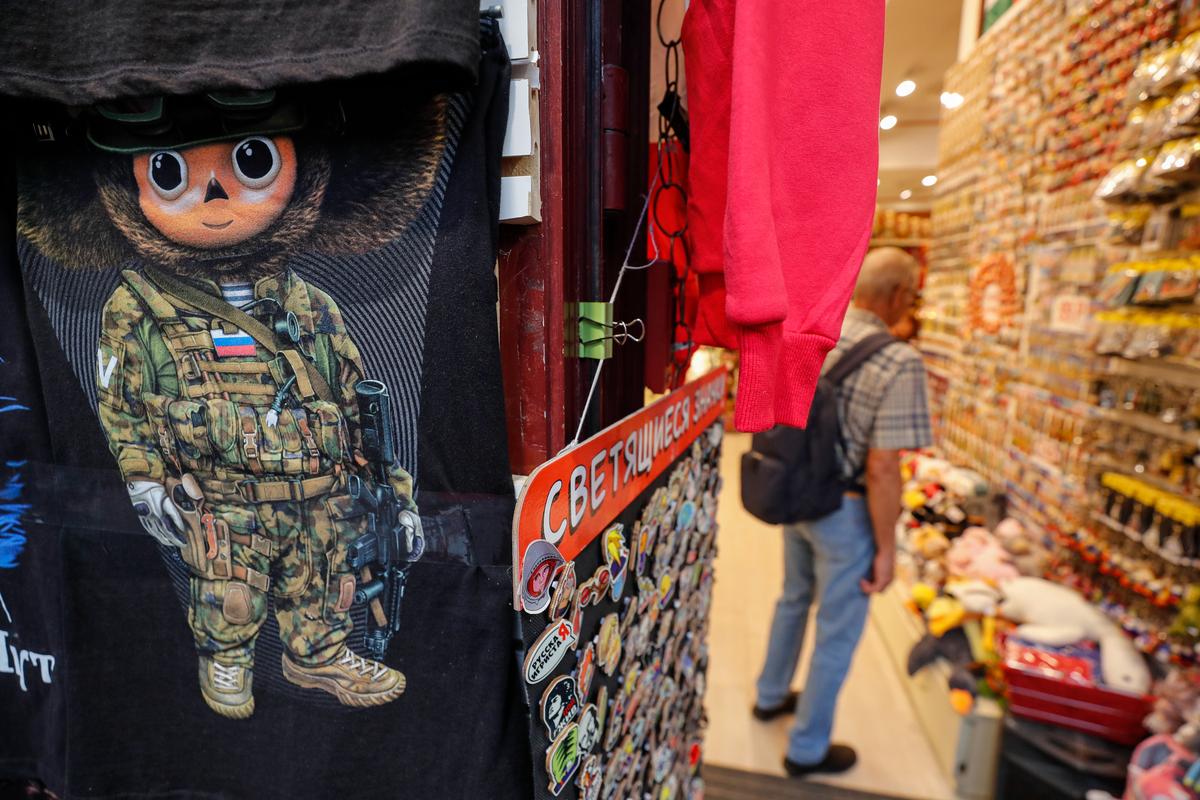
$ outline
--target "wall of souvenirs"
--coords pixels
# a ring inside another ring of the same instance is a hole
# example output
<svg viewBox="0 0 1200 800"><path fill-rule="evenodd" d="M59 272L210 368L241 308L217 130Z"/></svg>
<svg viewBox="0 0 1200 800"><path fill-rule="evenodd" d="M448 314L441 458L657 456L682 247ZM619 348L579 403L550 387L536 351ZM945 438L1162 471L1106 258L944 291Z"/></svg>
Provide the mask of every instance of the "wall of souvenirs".
<svg viewBox="0 0 1200 800"><path fill-rule="evenodd" d="M918 345L927 361L938 448L949 462L969 468L1004 499L1008 513L1048 554L1036 567L1037 575L1074 589L1117 625L1163 675L1197 689L1194 669L1200 653L1200 386L1200 3L1188 0L1024 0L982 37L968 57L947 73L943 90L963 95L961 106L943 111L939 148L939 172ZM1183 715L1200 723L1200 702ZM946 576L934 574L932 583L943 590Z"/></svg>

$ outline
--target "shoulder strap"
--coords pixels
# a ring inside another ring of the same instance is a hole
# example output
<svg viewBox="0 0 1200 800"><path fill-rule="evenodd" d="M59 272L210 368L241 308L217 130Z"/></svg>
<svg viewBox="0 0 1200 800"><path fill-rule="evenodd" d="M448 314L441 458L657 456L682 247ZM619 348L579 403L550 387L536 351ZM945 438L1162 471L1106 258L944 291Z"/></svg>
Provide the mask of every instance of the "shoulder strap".
<svg viewBox="0 0 1200 800"><path fill-rule="evenodd" d="M282 346L272 331L256 319L240 309L195 287L151 267L145 267L145 274L163 290L190 305L213 316L237 326L256 340L273 355L283 355L295 369L297 359L303 363L309 381L318 397L329 402L336 402L330 386L312 363L304 358L287 358L287 353L293 349Z"/></svg>
<svg viewBox="0 0 1200 800"><path fill-rule="evenodd" d="M877 353L890 344L897 341L890 332L885 330L867 336L850 347L838 360L823 377L833 385L838 386L868 360Z"/></svg>

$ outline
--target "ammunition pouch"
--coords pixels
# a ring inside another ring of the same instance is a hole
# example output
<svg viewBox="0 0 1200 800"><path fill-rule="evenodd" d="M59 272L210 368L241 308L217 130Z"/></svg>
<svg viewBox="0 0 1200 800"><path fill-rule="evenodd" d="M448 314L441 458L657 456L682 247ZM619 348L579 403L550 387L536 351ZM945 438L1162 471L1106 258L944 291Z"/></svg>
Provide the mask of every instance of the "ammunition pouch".
<svg viewBox="0 0 1200 800"><path fill-rule="evenodd" d="M345 463L351 455L346 422L340 408L334 403L314 399L297 408L271 409L269 402L250 404L219 398L197 399L176 399L154 397L147 400L148 414L158 423L159 446L168 458L177 459L182 470L202 473L220 469L260 475L312 476L328 473L337 465ZM263 387L270 396L274 391L264 383Z"/></svg>

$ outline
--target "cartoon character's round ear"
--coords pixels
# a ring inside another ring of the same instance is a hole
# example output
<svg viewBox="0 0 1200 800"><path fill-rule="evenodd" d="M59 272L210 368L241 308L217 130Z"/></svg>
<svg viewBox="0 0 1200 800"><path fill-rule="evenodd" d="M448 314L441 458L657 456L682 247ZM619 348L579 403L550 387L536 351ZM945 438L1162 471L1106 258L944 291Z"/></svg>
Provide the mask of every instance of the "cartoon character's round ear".
<svg viewBox="0 0 1200 800"><path fill-rule="evenodd" d="M18 166L18 198L17 231L46 256L69 269L98 269L118 266L129 261L135 252L111 219L100 197L100 184L115 183L110 189L120 192L134 192L134 182L127 165L115 163L113 157L80 148L65 148L53 154L39 157L36 153L20 159Z"/></svg>
<svg viewBox="0 0 1200 800"><path fill-rule="evenodd" d="M368 124L354 127L349 135L333 137L327 144L331 172L320 214L312 234L313 248L331 255L365 252L376 249L399 237L412 222L430 195L445 146L446 98L438 95L414 105L411 100L396 99L396 108L403 109L403 115L378 116Z"/></svg>

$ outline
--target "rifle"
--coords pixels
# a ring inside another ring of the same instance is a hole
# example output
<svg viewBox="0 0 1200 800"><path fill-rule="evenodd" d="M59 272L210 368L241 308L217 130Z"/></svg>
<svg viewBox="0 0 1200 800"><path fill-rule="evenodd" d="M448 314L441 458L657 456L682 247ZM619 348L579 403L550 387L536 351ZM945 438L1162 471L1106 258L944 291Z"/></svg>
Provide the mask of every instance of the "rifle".
<svg viewBox="0 0 1200 800"><path fill-rule="evenodd" d="M392 637L399 629L400 608L406 585L408 571L424 550L424 539L419 516L408 508L389 483L389 470L395 462L395 449L392 429L390 394L382 381L361 380L355 385L364 458L369 462L373 480L369 486L359 479L350 480L350 492L364 507L369 520L368 531L348 546L348 563L360 576L354 599L356 603L369 605L371 611L366 638L368 655L382 661Z"/></svg>

